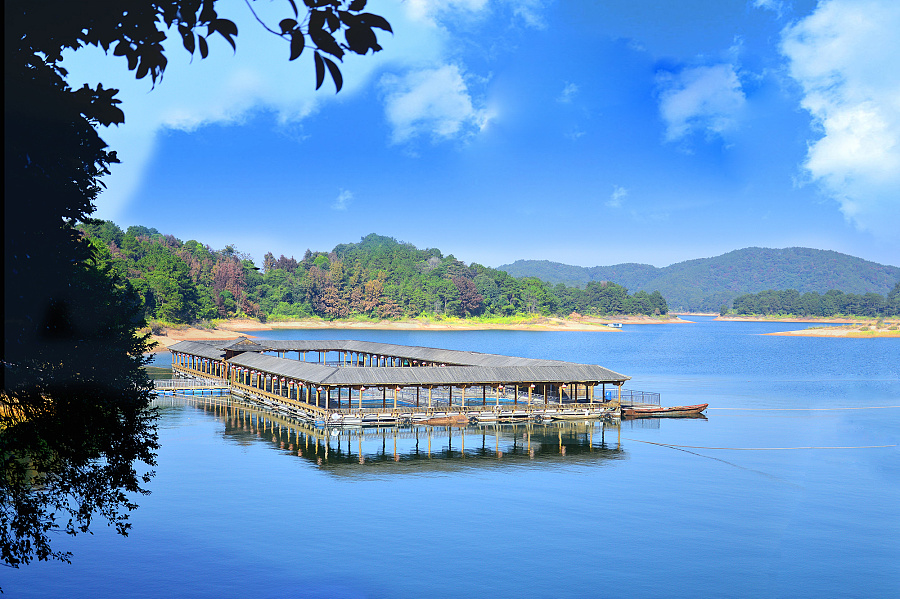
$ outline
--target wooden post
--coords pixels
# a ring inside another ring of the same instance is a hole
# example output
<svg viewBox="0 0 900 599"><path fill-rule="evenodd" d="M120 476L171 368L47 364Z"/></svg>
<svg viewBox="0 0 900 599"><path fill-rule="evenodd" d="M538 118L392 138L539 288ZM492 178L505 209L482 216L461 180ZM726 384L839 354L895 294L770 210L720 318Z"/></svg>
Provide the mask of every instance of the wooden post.
<svg viewBox="0 0 900 599"><path fill-rule="evenodd" d="M386 409L386 387L382 387L383 393L383 409Z"/></svg>
<svg viewBox="0 0 900 599"><path fill-rule="evenodd" d="M432 407L432 391L433 387L429 385L428 390L428 405L429 411ZM430 436L429 438L429 443L430 441Z"/></svg>
<svg viewBox="0 0 900 599"><path fill-rule="evenodd" d="M398 389L396 386L393 391L393 408L396 412L397 406L397 397Z"/></svg>
<svg viewBox="0 0 900 599"><path fill-rule="evenodd" d="M501 385L498 385L496 389L496 404L499 409L500 403L500 395Z"/></svg>

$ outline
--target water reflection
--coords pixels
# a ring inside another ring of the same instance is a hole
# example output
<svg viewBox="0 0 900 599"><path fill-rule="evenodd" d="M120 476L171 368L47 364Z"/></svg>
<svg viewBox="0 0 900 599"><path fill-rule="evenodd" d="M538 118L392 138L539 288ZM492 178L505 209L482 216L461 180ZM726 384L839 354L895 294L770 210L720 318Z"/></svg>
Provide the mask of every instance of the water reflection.
<svg viewBox="0 0 900 599"><path fill-rule="evenodd" d="M156 405L161 408L191 406L224 423L223 437L233 443L246 446L263 440L279 450L314 463L325 470L338 475L381 472L390 473L448 471L471 467L497 467L529 464L539 461L593 462L624 459L628 456L621 446L621 427L618 420L593 420L540 423L494 423L481 425L342 428L324 429L231 396L168 396L156 398Z"/></svg>

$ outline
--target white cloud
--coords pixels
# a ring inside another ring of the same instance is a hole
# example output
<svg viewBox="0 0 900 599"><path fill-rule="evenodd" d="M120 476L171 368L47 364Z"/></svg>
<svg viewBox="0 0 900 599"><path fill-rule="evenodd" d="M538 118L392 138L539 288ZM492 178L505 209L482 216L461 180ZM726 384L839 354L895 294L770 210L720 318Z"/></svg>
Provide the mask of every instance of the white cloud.
<svg viewBox="0 0 900 599"><path fill-rule="evenodd" d="M405 2L407 11L411 19L434 25L439 17L458 16L466 15L470 16L483 11L489 5L489 0L408 0Z"/></svg>
<svg viewBox="0 0 900 599"><path fill-rule="evenodd" d="M514 16L528 27L542 29L546 26L543 15L547 0L406 0L405 4L408 16L413 20L435 26L443 22L456 21L463 21L467 19L481 19L489 17L491 12L500 8L509 8Z"/></svg>
<svg viewBox="0 0 900 599"><path fill-rule="evenodd" d="M623 199L628 196L628 191L626 188L616 185L615 185L609 199L606 203L607 207L617 208L621 207Z"/></svg>
<svg viewBox="0 0 900 599"><path fill-rule="evenodd" d="M753 5L754 7L772 11L780 18L785 13L785 5L783 1L779 0L753 0Z"/></svg>
<svg viewBox="0 0 900 599"><path fill-rule="evenodd" d="M570 103L575 95L579 91L579 87L575 84L567 81L560 95L557 99L558 102L563 103Z"/></svg>
<svg viewBox="0 0 900 599"><path fill-rule="evenodd" d="M840 1L822 2L810 16L784 29L781 49L789 61L789 72L802 88L801 106L809 112L822 136L809 144L807 158L803 166L811 180L819 184L826 193L838 202L844 215L858 226L884 237L900 238L900 69L897 65L897 57L900 53L900 4L893 0L867 0Z"/></svg>
<svg viewBox="0 0 900 599"><path fill-rule="evenodd" d="M340 211L346 211L350 202L354 199L354 195L352 192L347 190L341 189L337 197L332 205L332 209Z"/></svg>
<svg viewBox="0 0 900 599"><path fill-rule="evenodd" d="M658 73L657 78L660 100L660 113L666 125L666 141L675 141L683 138L694 132L704 132L707 136L716 135L721 136L736 126L737 118L745 103L745 98L740 81L733 65L728 63L687 68L678 73Z"/></svg>
<svg viewBox="0 0 900 599"><path fill-rule="evenodd" d="M546 28L546 24L543 15L546 4L545 0L505 0L505 2L513 7L513 14L521 19L526 26L536 29L542 29Z"/></svg>
<svg viewBox="0 0 900 599"><path fill-rule="evenodd" d="M439 67L411 71L403 76L389 74L382 77L381 85L384 96L386 117L392 128L392 143L402 143L423 135L429 135L436 141L467 137L483 129L491 119L490 111L475 106L460 68L456 65L444 65Z"/></svg>

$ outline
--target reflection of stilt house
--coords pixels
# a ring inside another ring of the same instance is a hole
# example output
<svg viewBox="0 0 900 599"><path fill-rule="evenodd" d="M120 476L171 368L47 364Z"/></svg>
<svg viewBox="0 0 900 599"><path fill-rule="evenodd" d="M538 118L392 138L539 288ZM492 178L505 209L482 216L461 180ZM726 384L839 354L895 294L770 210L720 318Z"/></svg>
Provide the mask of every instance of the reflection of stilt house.
<svg viewBox="0 0 900 599"><path fill-rule="evenodd" d="M328 430L252 402L220 397L198 397L190 400L193 406L221 420L224 424L224 435L240 446L266 442L274 448L313 462L335 476L351 476L376 472L419 475L424 472L449 472L476 466L482 468L503 468L542 462L595 463L599 460L617 460L626 458L619 433L621 421L617 419L601 419L535 423L531 422L493 423L484 425L347 427ZM157 405L184 405L185 399L157 398Z"/></svg>
<svg viewBox="0 0 900 599"><path fill-rule="evenodd" d="M243 337L236 341L182 341L171 346L173 369L176 375L224 379L234 394L277 405L305 419L324 424L370 424L474 417L483 421L529 419L537 416L558 419L599 416L620 404L621 386L629 377L596 365L360 341L336 340L296 341L266 340L263 345ZM286 357L296 351L296 359Z"/></svg>

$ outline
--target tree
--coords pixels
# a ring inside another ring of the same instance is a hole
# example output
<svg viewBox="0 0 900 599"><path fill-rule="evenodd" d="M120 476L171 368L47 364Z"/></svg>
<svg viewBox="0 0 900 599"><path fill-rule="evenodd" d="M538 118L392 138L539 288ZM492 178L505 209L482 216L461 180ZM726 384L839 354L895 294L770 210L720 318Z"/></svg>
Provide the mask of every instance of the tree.
<svg viewBox="0 0 900 599"><path fill-rule="evenodd" d="M236 49L237 26L216 14L216 0L89 0L85 2L8 0L4 4L4 323L3 386L0 404L0 556L7 565L17 567L34 559L68 559L70 555L51 549L49 536L58 529L71 534L88 531L94 515L103 516L126 535L128 511L136 507L127 494L141 492L148 475L137 474L137 461L153 466L156 437L153 413L147 410L152 385L142 367L149 336L135 334L142 324L140 296L126 279L102 262L75 225L88 222L104 176L118 159L98 135L97 127L125 122L116 90L86 86L73 91L66 82L67 71L60 65L63 51L93 45L124 59L128 69L159 84L168 63L161 43L176 31L188 53L208 57L208 36L219 35ZM288 17L268 29L285 40L287 59L296 60L308 46L313 54L317 89L323 85L326 69L339 92L343 79L337 64L347 51L359 54L380 50L374 29L391 30L384 18L363 12L367 0L309 0L300 15L295 2L287 0ZM141 242L159 233L154 230L128 230L120 240L125 253L150 250ZM245 309L259 308L252 301L244 300ZM158 239L164 246L178 240Z"/></svg>

